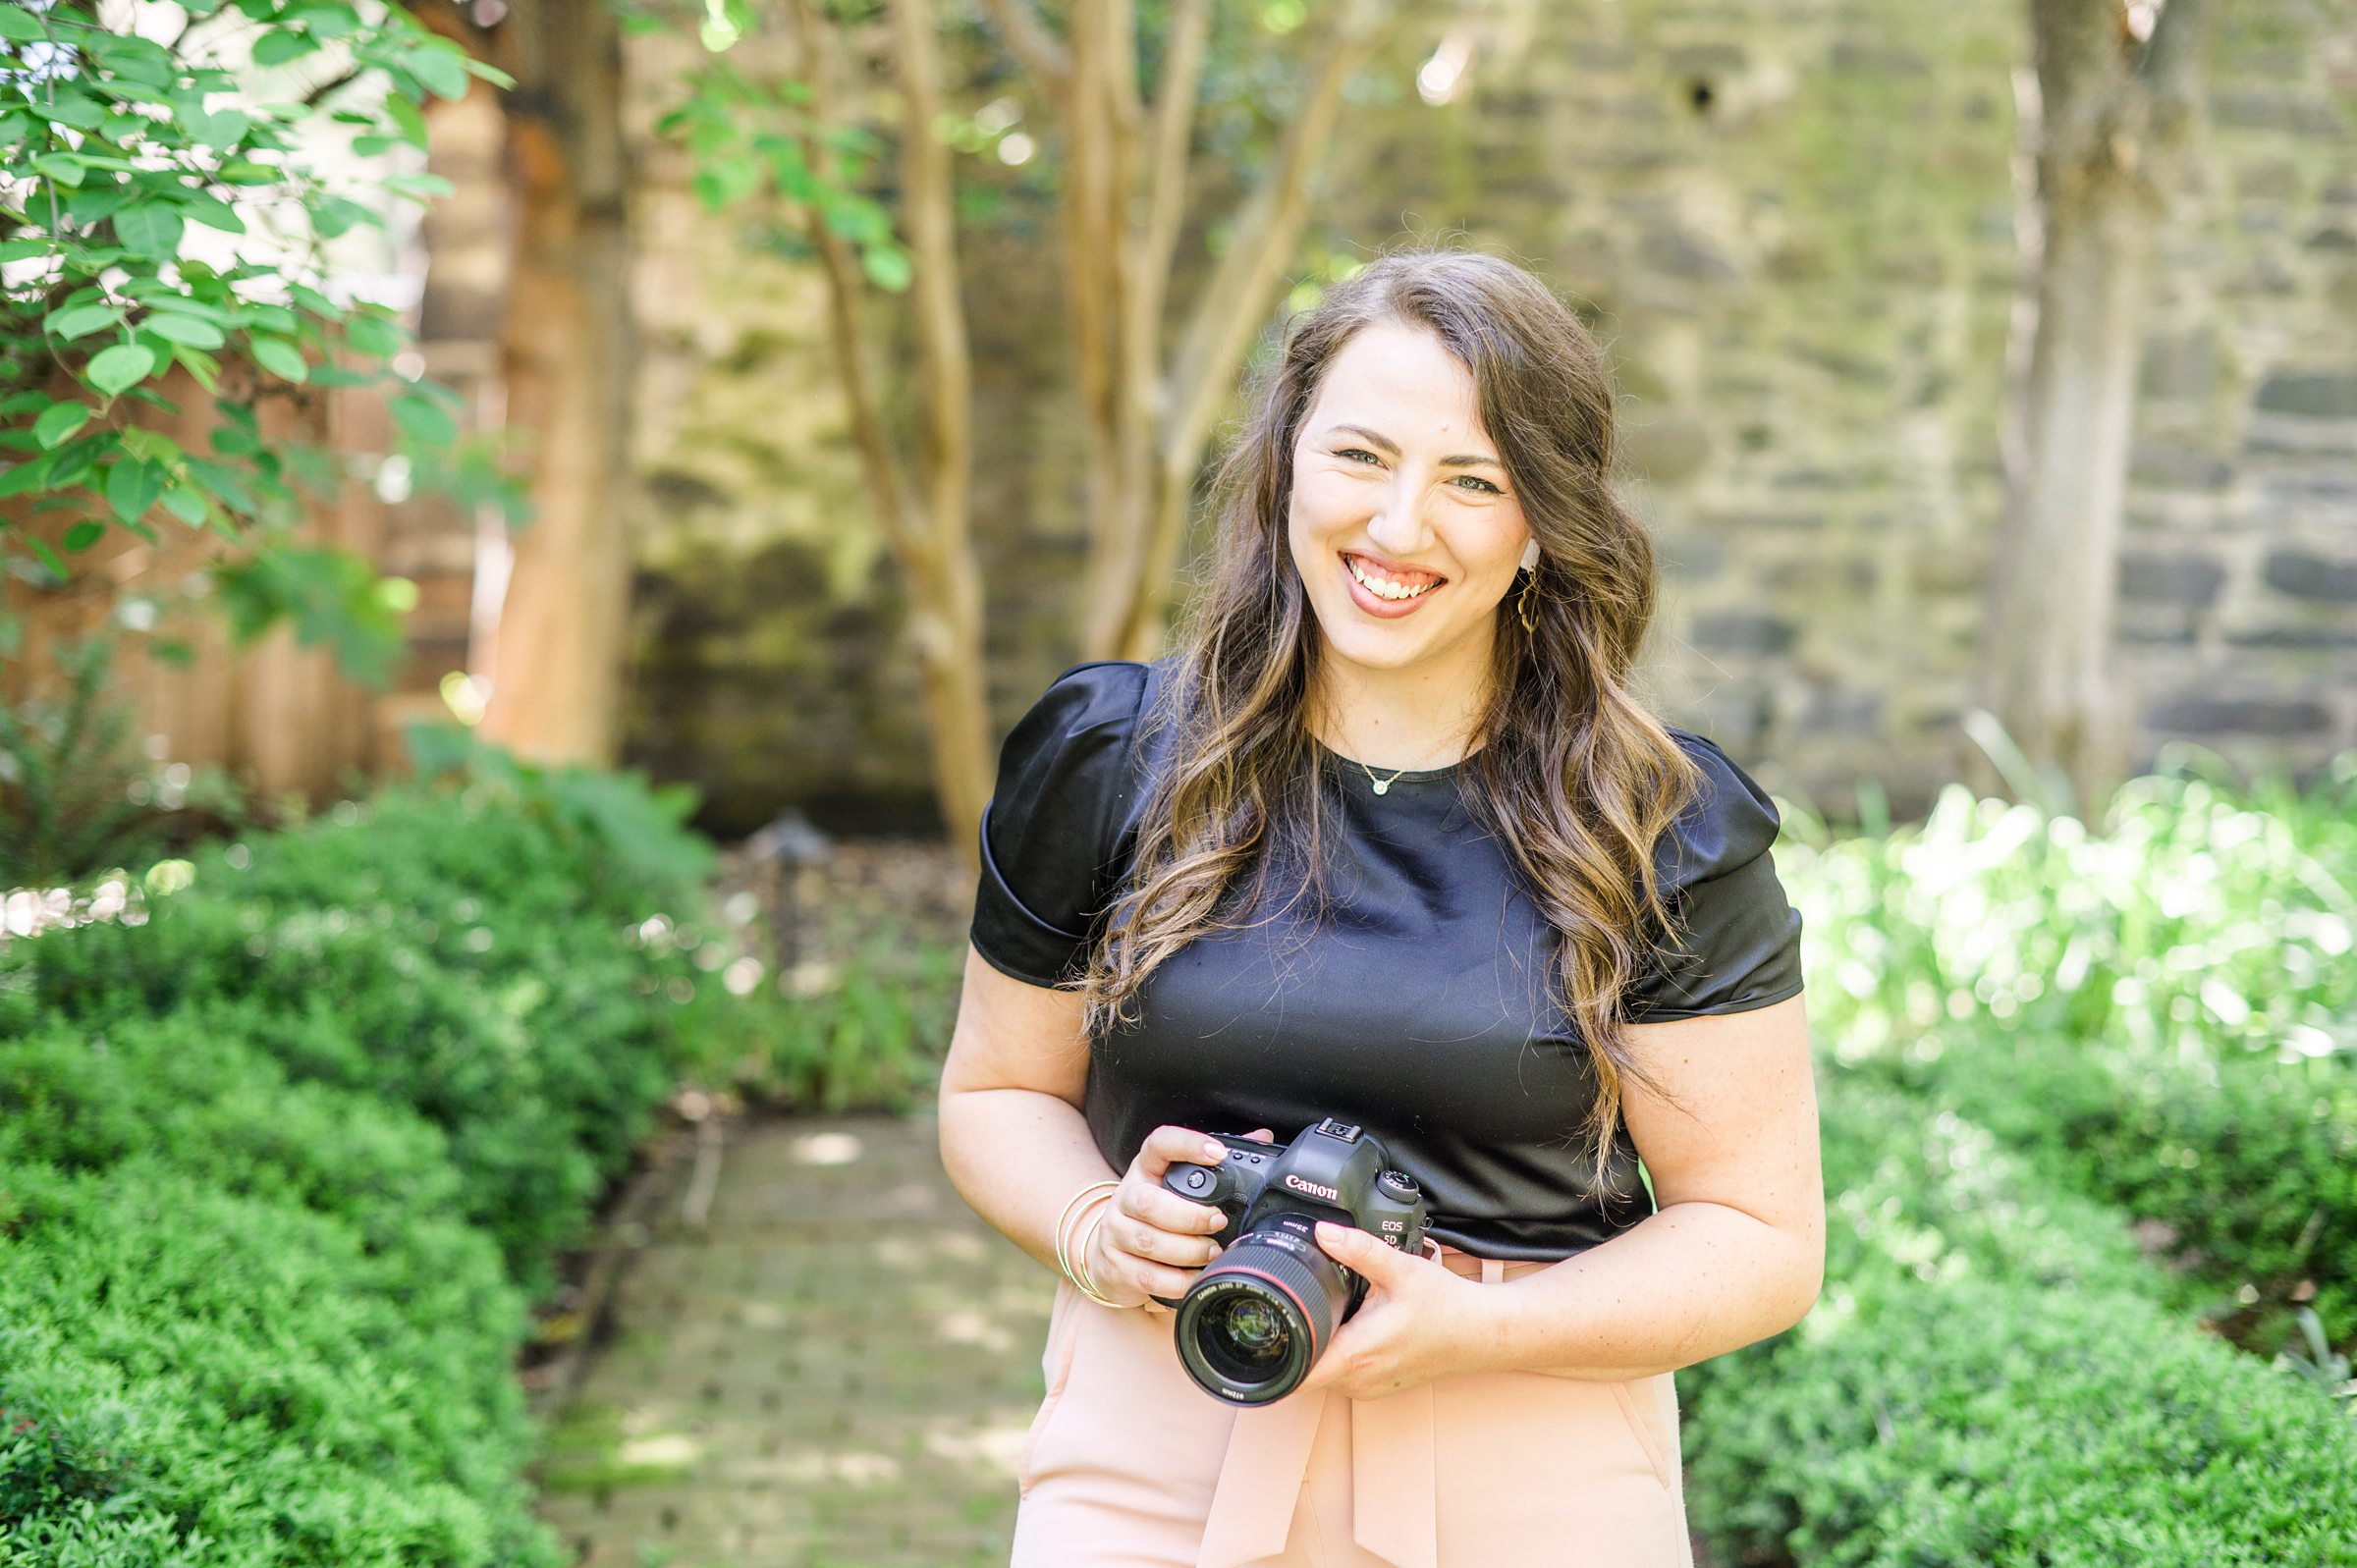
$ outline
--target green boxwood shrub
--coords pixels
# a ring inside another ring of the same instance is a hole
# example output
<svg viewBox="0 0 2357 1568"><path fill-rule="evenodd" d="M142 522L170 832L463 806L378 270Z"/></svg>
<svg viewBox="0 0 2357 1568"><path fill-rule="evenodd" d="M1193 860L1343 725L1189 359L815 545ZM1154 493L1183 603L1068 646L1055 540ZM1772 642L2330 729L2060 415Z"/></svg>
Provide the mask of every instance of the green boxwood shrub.
<svg viewBox="0 0 2357 1568"><path fill-rule="evenodd" d="M1837 1068L1820 1073L1829 1217L1827 1290L1817 1309L1793 1331L1679 1374L1686 1404L1690 1516L1724 1562L1909 1568L2138 1563L2139 1568L2202 1568L2241 1564L2311 1568L2357 1563L2357 1430L2310 1385L2201 1333L2164 1304L2170 1287L2140 1256L2119 1213L2049 1180L2036 1162L1952 1111Z"/></svg>
<svg viewBox="0 0 2357 1568"><path fill-rule="evenodd" d="M2015 1036L1953 1044L1932 1058L1917 1054L1878 1064L1894 1082L1982 1123L2058 1180L2165 1229L2156 1235L2189 1311L2227 1324L2246 1346L2272 1352L2290 1334L2286 1303L2309 1299L2322 1321L2344 1337L2357 1332L2357 1076L2325 1063L2244 1063L2227 1071L2211 1062L2152 1062L2091 1043L2041 1042Z"/></svg>
<svg viewBox="0 0 2357 1568"><path fill-rule="evenodd" d="M678 827L676 808L628 784L485 764L464 788L404 787L297 829L192 854L182 891L146 900L143 921L56 930L0 947L0 1568L84 1564L530 1568L563 1560L519 1479L535 1439L512 1367L558 1250L582 1235L594 1199L649 1126L659 1100L708 1053L691 1030L718 1028L723 1009L680 1005L697 974L683 945L642 939L640 923L697 917L707 851Z"/></svg>
<svg viewBox="0 0 2357 1568"><path fill-rule="evenodd" d="M0 1174L12 1211L0 1250L0 1393L11 1430L0 1443L0 1493L11 1500L0 1562L142 1561L112 1530L118 1520L147 1540L155 1563L317 1564L551 1564L561 1561L518 1479L531 1441L509 1358L523 1329L520 1301L486 1250L370 1253L350 1226L287 1203L232 1196L156 1159L137 1157L99 1174L10 1163Z"/></svg>

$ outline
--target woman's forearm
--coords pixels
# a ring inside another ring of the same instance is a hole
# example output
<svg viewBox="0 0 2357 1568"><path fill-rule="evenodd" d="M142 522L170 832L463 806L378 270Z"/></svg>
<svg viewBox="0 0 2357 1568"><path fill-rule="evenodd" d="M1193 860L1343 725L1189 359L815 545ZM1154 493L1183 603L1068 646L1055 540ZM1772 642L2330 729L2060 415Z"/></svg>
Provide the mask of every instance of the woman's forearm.
<svg viewBox="0 0 2357 1568"><path fill-rule="evenodd" d="M1467 1370L1535 1370L1601 1379L1636 1379L1685 1367L1780 1332L1797 1323L1818 1297L1824 1264L1821 1232L1798 1237L1725 1204L1692 1202L1670 1205L1620 1235L1552 1267L1477 1292L1481 1317L1466 1332Z"/></svg>
<svg viewBox="0 0 2357 1568"><path fill-rule="evenodd" d="M940 1104L940 1140L944 1165L954 1186L973 1211L1047 1268L1056 1268L1055 1224L1066 1204L1088 1183L1118 1176L1099 1154L1081 1111L1055 1095L1029 1089L992 1088L943 1094Z"/></svg>

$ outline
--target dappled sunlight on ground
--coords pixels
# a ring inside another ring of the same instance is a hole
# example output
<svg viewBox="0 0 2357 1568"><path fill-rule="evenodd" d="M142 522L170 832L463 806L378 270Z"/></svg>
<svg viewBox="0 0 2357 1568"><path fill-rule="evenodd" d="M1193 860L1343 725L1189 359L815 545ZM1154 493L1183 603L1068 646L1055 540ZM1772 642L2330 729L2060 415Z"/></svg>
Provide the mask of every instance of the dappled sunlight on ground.
<svg viewBox="0 0 2357 1568"><path fill-rule="evenodd" d="M1041 1391L1039 1360L1054 1284L1047 1272L969 1213L939 1170L932 1120L851 1117L744 1124L731 1130L705 1233L682 1225L675 1192L618 1293L613 1335L550 1434L541 1510L590 1568L636 1568L651 1561L685 1568L954 1568L1005 1563L1014 1507L1014 1463Z"/></svg>

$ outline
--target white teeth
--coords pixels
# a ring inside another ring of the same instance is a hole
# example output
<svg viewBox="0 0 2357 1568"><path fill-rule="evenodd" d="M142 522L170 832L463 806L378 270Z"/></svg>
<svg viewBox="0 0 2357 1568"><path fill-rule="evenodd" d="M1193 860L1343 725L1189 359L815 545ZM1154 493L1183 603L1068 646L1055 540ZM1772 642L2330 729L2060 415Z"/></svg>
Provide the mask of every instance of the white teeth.
<svg viewBox="0 0 2357 1568"><path fill-rule="evenodd" d="M1370 592L1381 598L1392 601L1401 601L1414 598L1440 585L1439 579L1415 587L1411 587L1368 574L1354 558L1345 558L1345 565L1355 579Z"/></svg>

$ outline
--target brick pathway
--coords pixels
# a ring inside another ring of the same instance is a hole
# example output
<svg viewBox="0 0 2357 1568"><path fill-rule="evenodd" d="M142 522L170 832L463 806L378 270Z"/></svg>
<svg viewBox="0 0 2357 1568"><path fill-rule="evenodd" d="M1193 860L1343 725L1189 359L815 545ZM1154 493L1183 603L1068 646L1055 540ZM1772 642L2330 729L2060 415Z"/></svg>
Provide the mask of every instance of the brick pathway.
<svg viewBox="0 0 2357 1568"><path fill-rule="evenodd" d="M1053 1288L1050 1274L970 1213L940 1171L930 1115L781 1120L738 1125L727 1144L705 1232L680 1222L683 1171L615 1298L616 1333L554 1427L541 1471L542 1512L591 1568L995 1568L1006 1563L1014 1503L1014 1460L1041 1392L1039 1357Z"/></svg>

